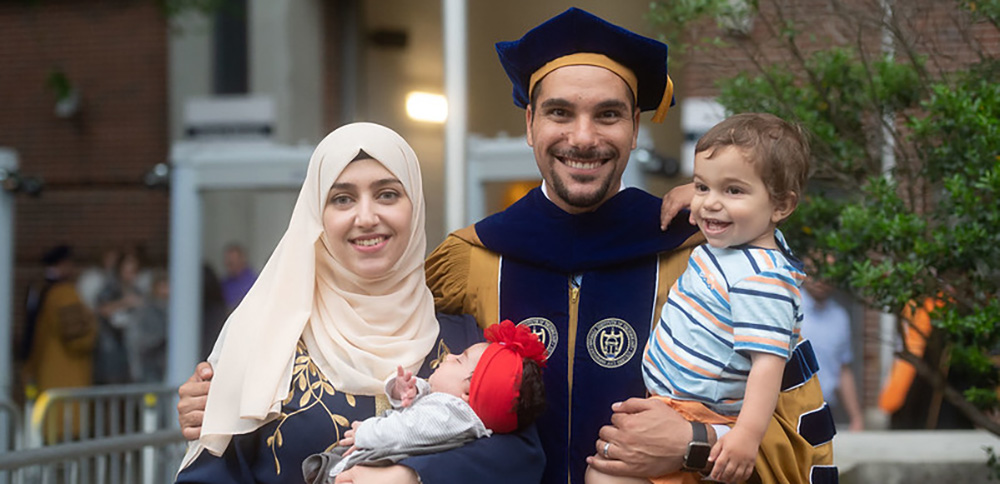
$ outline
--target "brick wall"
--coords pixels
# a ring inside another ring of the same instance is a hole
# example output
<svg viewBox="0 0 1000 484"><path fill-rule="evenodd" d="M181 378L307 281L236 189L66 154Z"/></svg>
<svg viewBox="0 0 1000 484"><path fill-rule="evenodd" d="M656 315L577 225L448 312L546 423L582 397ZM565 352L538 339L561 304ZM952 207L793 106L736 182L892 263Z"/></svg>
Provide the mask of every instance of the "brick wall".
<svg viewBox="0 0 1000 484"><path fill-rule="evenodd" d="M27 283L39 275L38 259L46 247L63 242L74 246L80 262L95 261L103 249L127 244L143 246L150 264L165 265L168 240L168 192L148 189L141 183L143 174L156 163L166 161L168 148L167 103L167 27L165 18L156 1L41 0L36 2L0 2L0 145L18 151L21 173L44 178L46 188L38 198L17 195L15 219L15 334L24 316L21 306ZM55 94L45 86L52 69L60 69L79 90L83 99L79 113L69 120L54 115Z"/></svg>
<svg viewBox="0 0 1000 484"><path fill-rule="evenodd" d="M725 43L722 47L703 47L690 53L684 61L685 68L678 88L683 96L713 96L717 94L715 83L717 79L733 76L742 72L755 72L758 65L763 66L781 63L793 64L799 62L781 45L781 41L775 34L780 28L783 19L795 22L804 34L799 37L799 45L803 55L815 50L833 45L843 45L849 42L859 42L869 48L878 48L877 32L872 30L858 40L852 30L856 28L857 24L846 25L839 19L852 13L832 7L830 0L777 0L772 2L760 2L760 15L753 18L752 28L746 35L719 30L715 21L706 22L691 29L688 39L700 39L718 37ZM864 0L854 0L854 3L866 5L873 2Z"/></svg>
<svg viewBox="0 0 1000 484"><path fill-rule="evenodd" d="M787 49L781 48L773 34L781 24L778 11L785 20L794 20L801 28L799 48L803 54L837 45L861 48L870 53L879 53L882 34L881 25L872 22L879 4L878 0L777 0L760 3L761 14L754 18L753 27L747 36L730 34L720 30L714 21L692 27L688 35L689 39L720 37L728 46L703 48L692 52L682 61L684 66L677 91L683 96L715 96L715 80L742 72L754 72L757 64L796 63L796 59L787 55ZM971 23L968 18L955 16L956 6L951 2L922 1L896 2L898 27L916 42L911 46L914 53L928 56L928 70L933 73L951 71L976 60L976 52L980 47L996 55L1000 50L1000 36L992 26ZM747 37L762 45L759 49L750 47ZM897 56L906 55L905 48L897 47Z"/></svg>

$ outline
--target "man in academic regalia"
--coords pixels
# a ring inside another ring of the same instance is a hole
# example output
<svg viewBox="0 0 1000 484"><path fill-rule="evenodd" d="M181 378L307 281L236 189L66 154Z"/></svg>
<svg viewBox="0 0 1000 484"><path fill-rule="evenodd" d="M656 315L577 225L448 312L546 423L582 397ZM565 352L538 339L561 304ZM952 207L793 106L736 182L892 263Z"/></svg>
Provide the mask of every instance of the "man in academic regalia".
<svg viewBox="0 0 1000 484"><path fill-rule="evenodd" d="M673 85L667 74L667 45L616 26L579 9L571 9L533 29L517 41L497 43L500 60L513 85L514 103L524 109L528 140L544 182L506 210L451 234L427 259L427 278L440 311L473 314L483 327L507 319L529 326L547 343L550 355L545 377L549 408L538 424L548 462L543 483L581 483L588 461L607 473L651 477L684 468L705 469L704 456L684 455L692 439L713 442L729 427L715 425L705 437L695 437L691 426L661 402L630 401L612 417L612 403L646 395L641 366L642 350L665 302L667 291L686 266L691 249L704 240L684 213L663 232L659 229L660 199L637 189L623 187L621 180L631 150L635 148L641 111L654 110L653 122L660 122L673 102ZM757 474L766 482L836 481L831 450L833 423L814 378L815 360L806 344L788 364L783 388L796 393L783 395L757 463ZM806 412L804 427L796 418Z"/></svg>

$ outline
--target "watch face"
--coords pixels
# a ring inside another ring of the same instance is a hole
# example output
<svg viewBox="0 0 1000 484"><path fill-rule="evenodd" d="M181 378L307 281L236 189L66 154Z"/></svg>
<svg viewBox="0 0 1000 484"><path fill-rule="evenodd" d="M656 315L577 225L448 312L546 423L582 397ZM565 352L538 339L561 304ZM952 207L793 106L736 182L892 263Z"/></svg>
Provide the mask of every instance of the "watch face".
<svg viewBox="0 0 1000 484"><path fill-rule="evenodd" d="M688 449L684 461L684 467L693 470L700 470L706 468L711 450L711 445L705 442L689 442Z"/></svg>

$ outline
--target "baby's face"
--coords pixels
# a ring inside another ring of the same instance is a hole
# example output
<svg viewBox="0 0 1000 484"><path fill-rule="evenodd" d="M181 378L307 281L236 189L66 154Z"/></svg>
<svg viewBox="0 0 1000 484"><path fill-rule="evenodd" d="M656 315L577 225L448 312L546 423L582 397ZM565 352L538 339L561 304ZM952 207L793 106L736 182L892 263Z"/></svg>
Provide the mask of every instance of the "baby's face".
<svg viewBox="0 0 1000 484"><path fill-rule="evenodd" d="M431 375L428 381L433 392L444 392L464 399L468 402L471 376L489 343L479 343L471 346L462 353L457 355L453 354L446 356L435 371Z"/></svg>

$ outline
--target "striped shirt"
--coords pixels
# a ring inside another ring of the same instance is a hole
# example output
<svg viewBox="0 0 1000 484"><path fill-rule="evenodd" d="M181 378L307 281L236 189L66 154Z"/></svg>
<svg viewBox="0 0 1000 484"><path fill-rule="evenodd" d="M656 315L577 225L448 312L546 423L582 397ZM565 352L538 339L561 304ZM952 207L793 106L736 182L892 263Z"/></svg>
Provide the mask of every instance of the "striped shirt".
<svg viewBox="0 0 1000 484"><path fill-rule="evenodd" d="M780 249L766 249L748 246L718 249L705 244L694 249L685 271L672 287L656 329L651 335L644 353L643 376L648 390L655 395L701 402L717 413L737 416L741 407L751 364L750 352L762 352L789 358L799 337L802 318L800 287L806 276L799 261L793 257L780 231L776 230L775 237Z"/></svg>

